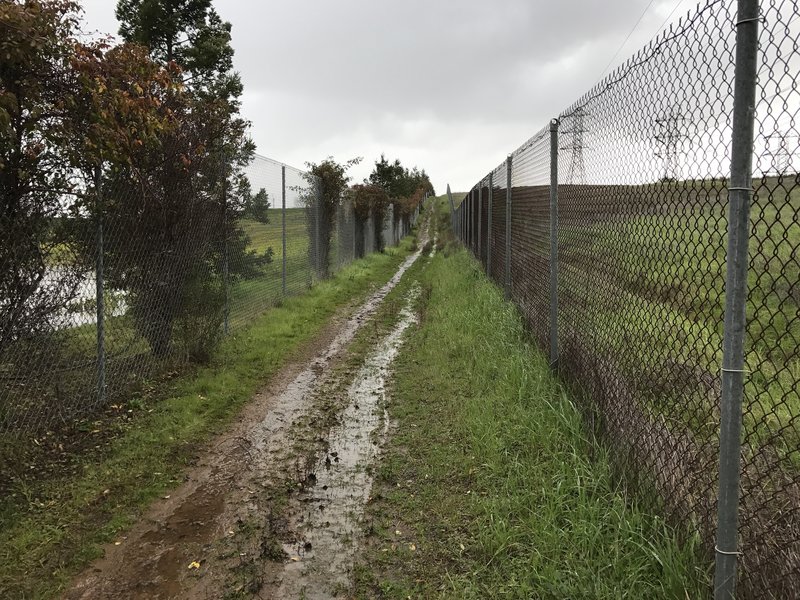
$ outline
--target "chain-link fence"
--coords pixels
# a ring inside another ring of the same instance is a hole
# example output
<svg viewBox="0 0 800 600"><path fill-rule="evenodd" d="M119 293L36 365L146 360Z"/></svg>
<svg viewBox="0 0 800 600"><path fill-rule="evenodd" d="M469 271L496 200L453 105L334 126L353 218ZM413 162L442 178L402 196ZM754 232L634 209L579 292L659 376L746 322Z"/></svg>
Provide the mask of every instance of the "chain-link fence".
<svg viewBox="0 0 800 600"><path fill-rule="evenodd" d="M247 326L282 299L305 291L316 281L375 249L375 220L359 223L347 198L337 203L326 226L314 176L259 155L241 170L218 159L217 164L160 164L150 169L121 168L97 172L89 182L70 184L50 191L54 202L32 201L20 211L0 217L0 411L0 450L8 443L24 443L49 431L71 426L107 406L132 398L155 377L178 371L183 364L208 362L224 336ZM394 235L385 238L394 246L400 239Z"/></svg>
<svg viewBox="0 0 800 600"><path fill-rule="evenodd" d="M620 472L642 498L657 498L657 507L688 532L698 531L717 566L715 586L718 597L729 597L737 561L739 594L744 597L800 597L800 290L800 203L798 143L800 6L797 0L761 2L708 1L673 25L527 141L473 188L452 216L455 231L522 311L533 335L574 389L589 423L610 445Z"/></svg>

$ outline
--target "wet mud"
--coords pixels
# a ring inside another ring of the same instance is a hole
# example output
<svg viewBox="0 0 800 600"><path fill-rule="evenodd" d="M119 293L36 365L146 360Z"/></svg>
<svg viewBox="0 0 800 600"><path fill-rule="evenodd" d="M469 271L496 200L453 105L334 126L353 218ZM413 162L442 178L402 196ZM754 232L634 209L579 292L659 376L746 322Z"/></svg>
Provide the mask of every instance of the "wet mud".
<svg viewBox="0 0 800 600"><path fill-rule="evenodd" d="M394 328L377 346L362 365L347 392L348 403L343 412L340 424L331 429L328 435L327 450L319 458L310 474L313 484L294 502L290 512L294 517L294 530L299 538L283 546L291 558L283 570L274 597L320 600L334 597L347 588L352 577L352 569L359 535L360 519L371 489L373 466L389 427L389 418L385 406L385 388L391 365L400 350L404 333L417 319L412 305L420 291L415 286L410 294Z"/></svg>

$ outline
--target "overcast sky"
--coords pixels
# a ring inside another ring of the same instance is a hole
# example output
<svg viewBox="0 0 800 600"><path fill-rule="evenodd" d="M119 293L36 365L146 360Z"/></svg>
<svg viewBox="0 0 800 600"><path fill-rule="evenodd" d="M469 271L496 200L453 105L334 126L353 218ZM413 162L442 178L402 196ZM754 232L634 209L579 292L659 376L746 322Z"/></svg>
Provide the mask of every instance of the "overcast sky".
<svg viewBox="0 0 800 600"><path fill-rule="evenodd" d="M235 65L244 82L243 113L252 123L251 133L260 154L299 167L331 155L340 161L362 155L366 161L352 172L357 181L366 176L380 153L426 169L440 194L449 182L454 191L465 190L596 82L647 6L650 0L401 0L322 0L267 2L248 0L216 0L215 6L223 18L231 22ZM668 21L674 21L696 5L696 0L654 0L612 65L612 69L640 48ZM87 29L117 34L114 0L83 0Z"/></svg>

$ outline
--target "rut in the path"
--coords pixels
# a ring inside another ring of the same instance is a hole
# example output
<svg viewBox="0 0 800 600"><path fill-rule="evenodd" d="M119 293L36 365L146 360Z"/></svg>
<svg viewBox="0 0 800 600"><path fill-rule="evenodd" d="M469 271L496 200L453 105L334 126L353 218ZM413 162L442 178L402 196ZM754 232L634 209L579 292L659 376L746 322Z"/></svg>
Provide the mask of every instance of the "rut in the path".
<svg viewBox="0 0 800 600"><path fill-rule="evenodd" d="M294 548L288 564L302 563L295 577L281 567L278 572L267 570L269 548L248 545L241 535L253 524L260 529L275 517L274 498L270 491L287 472L286 449L291 446L294 425L310 410L314 397L358 331L376 311L387 295L421 254L418 250L404 262L390 281L371 297L350 317L333 325L323 337L327 340L315 354L282 369L268 386L245 408L239 422L204 451L182 485L163 500L156 502L128 533L105 547L104 557L96 561L76 579L63 596L69 600L124 599L220 598L231 592L238 596L252 594L262 598L293 598L289 595L272 595L269 587L284 585L292 589L309 572L310 555L301 558ZM320 527L329 520L317 522L314 533L308 536L314 556L322 556L325 548ZM332 515L335 511L333 489L343 489L331 479L328 488L332 491L328 506ZM347 453L343 446L331 462L344 466ZM343 429L329 440L335 446L348 437ZM354 408L343 415L344 420L367 418L367 414L352 415ZM324 468L316 467L320 479L325 477ZM310 433L309 445L314 445L316 433ZM307 590L306 597L312 597L313 590L303 583ZM248 571L249 577L240 578L243 571ZM347 573L343 566L337 573ZM420 239L420 248L426 240Z"/></svg>
<svg viewBox="0 0 800 600"><path fill-rule="evenodd" d="M283 569L275 598L303 598L309 600L321 600L333 597L350 584L359 531L359 523L372 486L372 467L378 455L380 443L388 432L389 418L385 406L385 388L391 365L400 350L404 332L418 319L412 307L420 289L415 286L407 298L394 329L383 339L365 360L348 389L348 403L342 414L340 424L331 429L328 435L327 449L319 458L312 473L313 485L292 503L290 510L297 539L285 547L291 558Z"/></svg>

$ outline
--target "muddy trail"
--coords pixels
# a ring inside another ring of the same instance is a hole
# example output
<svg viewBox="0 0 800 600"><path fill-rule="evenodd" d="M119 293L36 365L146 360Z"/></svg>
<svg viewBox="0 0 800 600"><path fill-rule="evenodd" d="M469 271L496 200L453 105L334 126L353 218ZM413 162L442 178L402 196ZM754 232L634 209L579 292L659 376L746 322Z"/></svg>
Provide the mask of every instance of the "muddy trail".
<svg viewBox="0 0 800 600"><path fill-rule="evenodd" d="M367 349L356 368L344 362L358 331L372 324L372 318L422 252L428 237L422 233L418 250L404 261L390 281L350 314L335 318L306 351L306 355L286 366L245 408L236 423L203 450L181 486L151 506L145 514L125 535L104 547L104 555L75 579L62 598L70 600L148 598L243 598L320 599L338 597L348 590L359 531L359 520L372 483L372 468L389 425L385 407L385 384L407 328L416 321L413 305L418 289L411 284L392 327Z"/></svg>

